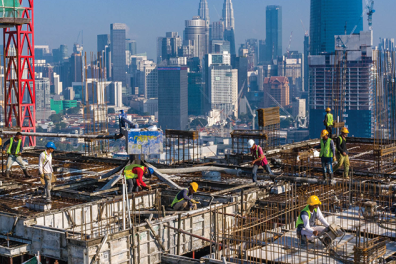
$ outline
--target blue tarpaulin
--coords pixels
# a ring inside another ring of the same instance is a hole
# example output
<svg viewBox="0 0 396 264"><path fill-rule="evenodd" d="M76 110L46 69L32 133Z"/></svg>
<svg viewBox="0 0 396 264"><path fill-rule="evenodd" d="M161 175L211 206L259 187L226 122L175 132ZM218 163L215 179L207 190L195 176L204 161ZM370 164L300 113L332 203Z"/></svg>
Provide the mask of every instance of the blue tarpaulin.
<svg viewBox="0 0 396 264"><path fill-rule="evenodd" d="M127 150L128 154L143 154L147 155L152 154L160 154L163 149L163 131L137 131L129 130L128 133L128 146Z"/></svg>

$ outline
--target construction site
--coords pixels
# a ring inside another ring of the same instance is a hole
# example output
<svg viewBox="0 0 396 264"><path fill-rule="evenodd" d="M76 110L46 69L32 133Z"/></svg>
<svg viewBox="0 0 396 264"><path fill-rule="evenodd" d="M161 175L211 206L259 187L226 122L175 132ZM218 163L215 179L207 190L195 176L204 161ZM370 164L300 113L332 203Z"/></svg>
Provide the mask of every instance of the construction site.
<svg viewBox="0 0 396 264"><path fill-rule="evenodd" d="M12 164L10 174L6 174L7 155L3 153L0 181L0 263L12 264L27 263L68 264L83 263L182 264L205 263L210 264L247 263L396 263L396 137L394 120L395 106L395 54L374 52L370 78L372 84L361 88L370 95L372 115L370 132L374 137L347 137L347 146L350 163L349 179L343 177L344 169L338 169L332 182L324 181L322 164L319 152L312 150L321 144L320 138L284 145L280 144L280 107L257 109L258 128L251 130L235 130L230 133L231 149L223 156L203 157L197 153L200 140L198 131L161 130L156 128L138 129L122 112L119 117L120 134L110 135L107 128L106 107L102 85L88 80L86 53L84 57L84 117L87 121L85 134L36 133L35 113L33 0L27 0L27 6L8 7L0 21L4 28L5 100L4 104L5 126L0 132L3 143L18 132L22 132L24 139L23 161L31 178L25 177L17 163ZM83 139L85 148L83 152L54 151L52 161L53 175L56 179L51 191L52 201L45 200L44 188L39 175L39 155L44 151L36 146L36 139L47 141L58 137ZM340 135L340 128L345 127L347 72L347 52L341 49L333 61L335 75L329 96L319 96L331 101L335 118L333 139ZM307 205L307 199L314 195L321 201L320 209L329 226L309 243L302 244L296 227L300 213ZM152 188L128 194L124 169L131 163L153 169L153 177L144 180ZM193 198L199 202L196 210L176 211L170 206L180 191L189 187L194 181L199 187ZM262 148L273 174L259 167L256 182L252 182L253 159L248 143L250 139ZM124 141L129 159L108 158L110 141ZM97 64L97 69L91 72L93 79L102 77L103 67ZM165 162L161 163L148 157L166 152ZM91 53L91 66L99 60ZM309 124L324 129L323 124Z"/></svg>

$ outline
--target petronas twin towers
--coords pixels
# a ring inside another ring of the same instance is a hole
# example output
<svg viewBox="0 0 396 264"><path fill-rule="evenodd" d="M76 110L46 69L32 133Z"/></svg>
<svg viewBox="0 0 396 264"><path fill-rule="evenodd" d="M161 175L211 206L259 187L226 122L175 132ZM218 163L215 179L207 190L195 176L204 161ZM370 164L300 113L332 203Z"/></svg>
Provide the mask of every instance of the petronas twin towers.
<svg viewBox="0 0 396 264"><path fill-rule="evenodd" d="M233 5L231 0L224 0L222 15L221 21L223 22L224 26L224 40L228 41L230 42L231 54L236 54L235 51L235 41L234 26L235 28L234 14ZM206 25L209 33L210 24L210 20L209 9L208 5L207 0L200 0L198 14L200 18L206 21Z"/></svg>

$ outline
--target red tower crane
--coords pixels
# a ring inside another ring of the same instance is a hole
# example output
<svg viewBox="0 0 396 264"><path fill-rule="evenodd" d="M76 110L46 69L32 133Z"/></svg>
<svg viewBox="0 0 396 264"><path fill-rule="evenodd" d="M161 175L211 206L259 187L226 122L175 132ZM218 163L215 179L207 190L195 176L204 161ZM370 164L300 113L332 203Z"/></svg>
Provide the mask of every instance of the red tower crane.
<svg viewBox="0 0 396 264"><path fill-rule="evenodd" d="M0 17L0 24L3 28L4 60L4 76L5 80L4 95L4 109L5 127L19 127L22 132L36 132L36 126L35 74L34 37L34 0L14 0L14 7L3 7L3 17ZM31 147L36 145L36 137L28 136L28 143Z"/></svg>

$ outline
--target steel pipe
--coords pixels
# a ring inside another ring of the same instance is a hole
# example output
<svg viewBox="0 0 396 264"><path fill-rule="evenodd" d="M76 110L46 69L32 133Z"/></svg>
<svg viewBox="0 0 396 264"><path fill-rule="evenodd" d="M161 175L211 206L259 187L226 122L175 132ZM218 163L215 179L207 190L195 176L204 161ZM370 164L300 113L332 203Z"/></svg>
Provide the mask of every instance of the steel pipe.
<svg viewBox="0 0 396 264"><path fill-rule="evenodd" d="M104 139L119 139L123 137L123 135L122 134L108 135L85 135L71 134L51 133L47 133L27 132L20 132L25 136L29 136L48 137L57 137L74 138L95 139L99 139L97 140ZM14 135L19 131L0 131L0 135L10 135L10 136Z"/></svg>

